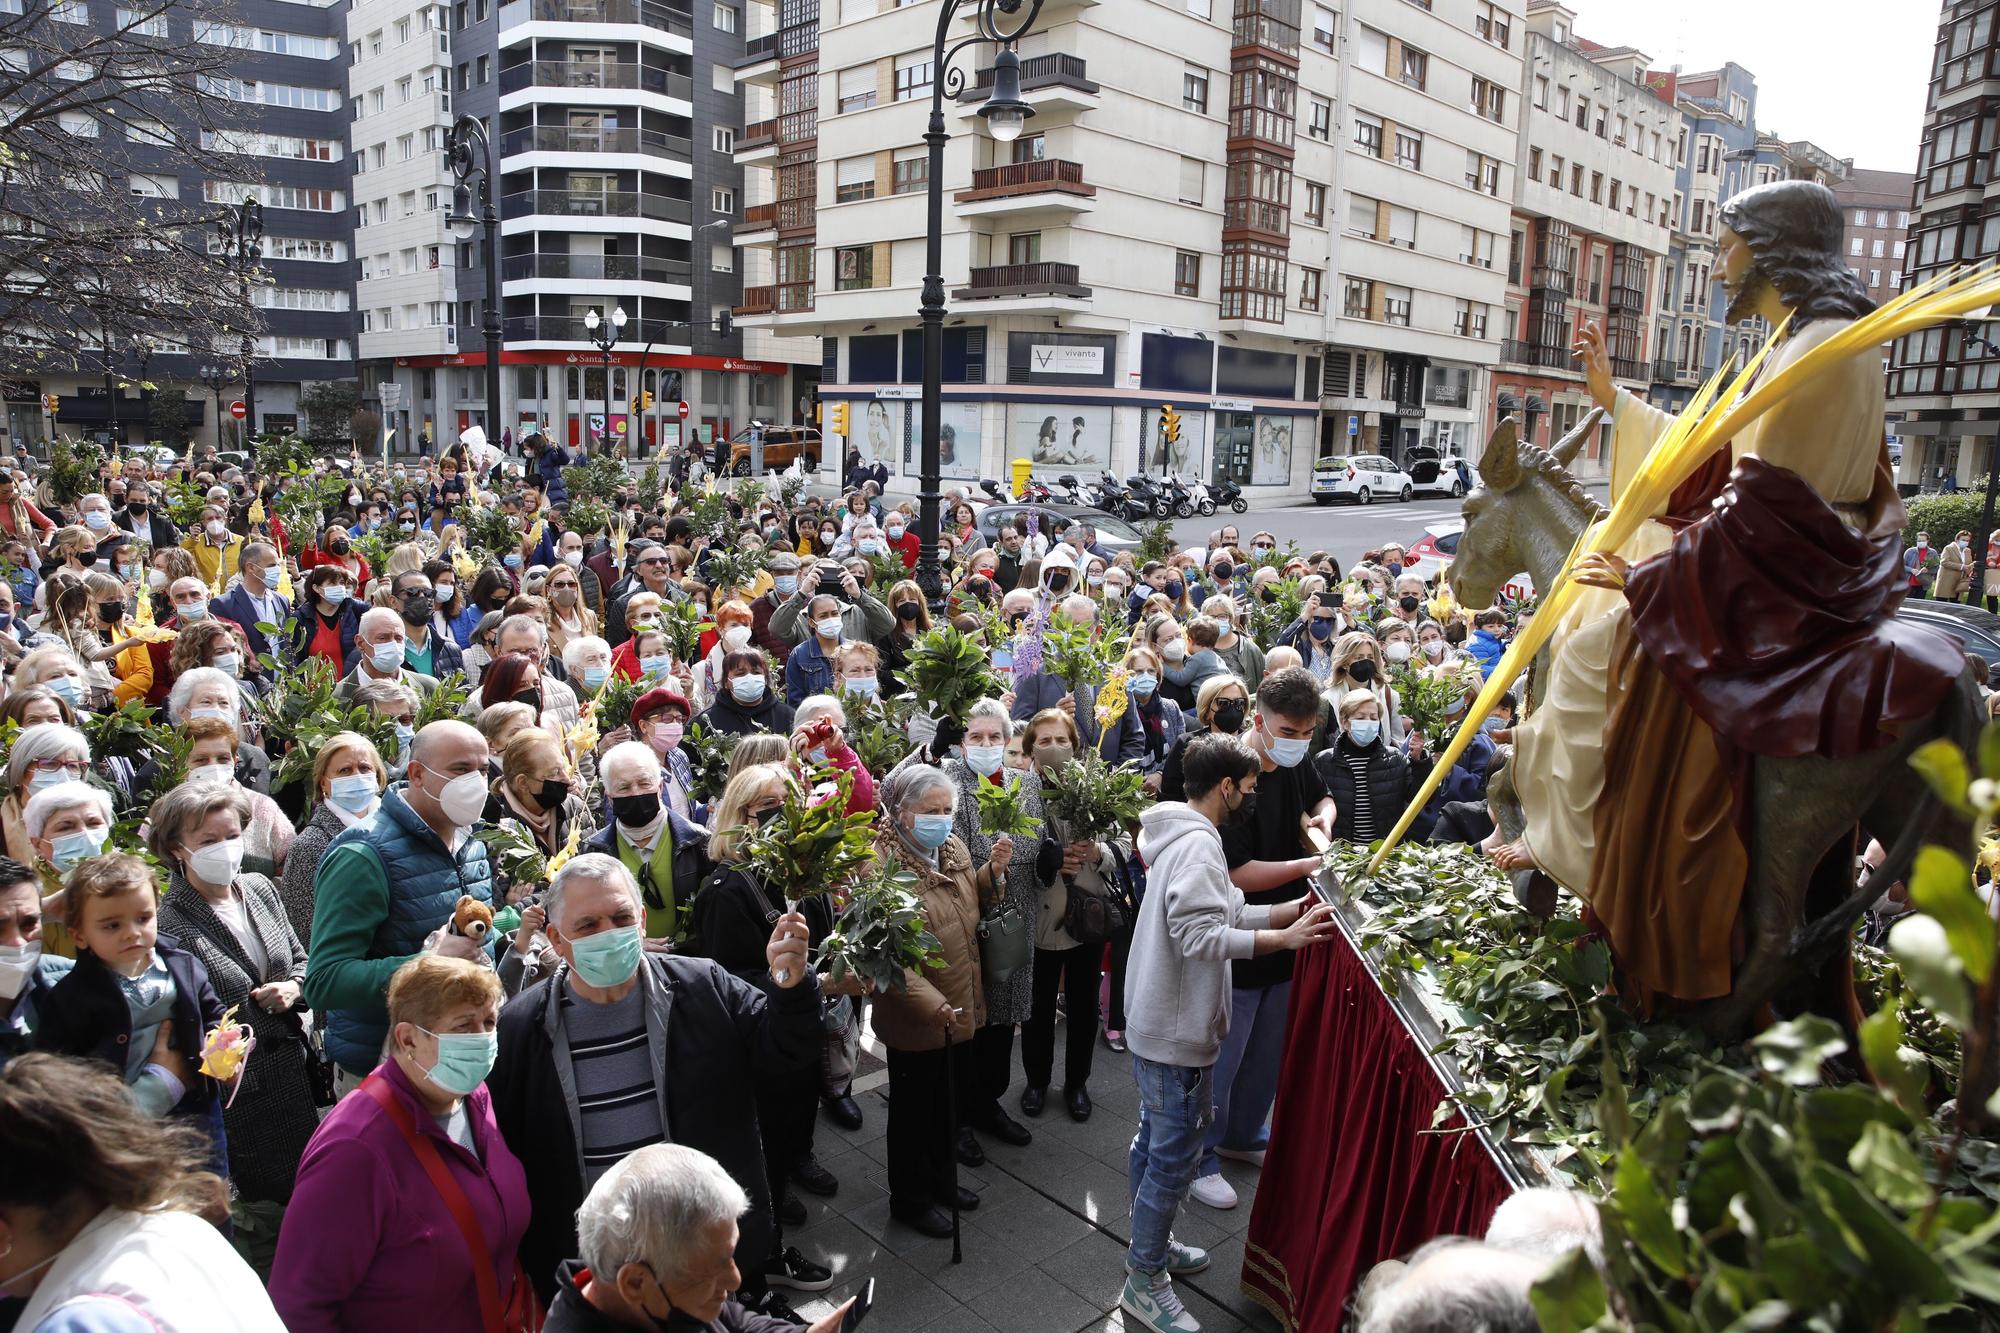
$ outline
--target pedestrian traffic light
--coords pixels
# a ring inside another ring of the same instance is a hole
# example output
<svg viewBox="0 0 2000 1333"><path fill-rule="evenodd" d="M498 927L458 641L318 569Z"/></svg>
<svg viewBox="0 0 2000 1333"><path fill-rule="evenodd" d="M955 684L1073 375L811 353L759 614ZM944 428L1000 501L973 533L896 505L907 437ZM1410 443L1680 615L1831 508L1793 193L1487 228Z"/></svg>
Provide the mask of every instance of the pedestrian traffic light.
<svg viewBox="0 0 2000 1333"><path fill-rule="evenodd" d="M1170 403L1161 407L1161 426L1165 440L1169 443L1178 443L1181 431L1181 418L1178 412Z"/></svg>
<svg viewBox="0 0 2000 1333"><path fill-rule="evenodd" d="M832 433L845 437L849 432L849 405L843 401L832 405L829 411L829 417Z"/></svg>
<svg viewBox="0 0 2000 1333"><path fill-rule="evenodd" d="M53 416L58 412L60 399L58 395L53 393L43 395L43 403L48 413Z"/></svg>

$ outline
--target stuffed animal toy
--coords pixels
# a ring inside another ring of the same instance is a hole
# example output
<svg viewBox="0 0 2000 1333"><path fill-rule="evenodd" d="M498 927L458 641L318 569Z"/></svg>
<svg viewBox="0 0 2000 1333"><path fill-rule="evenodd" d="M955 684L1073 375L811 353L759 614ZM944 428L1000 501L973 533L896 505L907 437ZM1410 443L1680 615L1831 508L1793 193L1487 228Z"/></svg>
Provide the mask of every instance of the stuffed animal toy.
<svg viewBox="0 0 2000 1333"><path fill-rule="evenodd" d="M450 933L471 939L477 943L483 944L493 929L494 913L489 905L468 895L462 895L457 903L447 928Z"/></svg>

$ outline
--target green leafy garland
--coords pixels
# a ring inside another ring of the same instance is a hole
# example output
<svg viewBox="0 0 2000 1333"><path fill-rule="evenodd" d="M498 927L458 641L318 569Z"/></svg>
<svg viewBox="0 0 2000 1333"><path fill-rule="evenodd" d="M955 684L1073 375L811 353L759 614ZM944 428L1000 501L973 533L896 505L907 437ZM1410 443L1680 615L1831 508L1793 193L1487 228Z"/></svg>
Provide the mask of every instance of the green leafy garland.
<svg viewBox="0 0 2000 1333"><path fill-rule="evenodd" d="M990 668L988 653L983 644L948 624L941 624L920 636L908 654L902 676L909 689L905 696L928 708L933 716L962 720L973 704L984 698L997 697L1004 688Z"/></svg>
<svg viewBox="0 0 2000 1333"><path fill-rule="evenodd" d="M1130 643L1130 636L1114 628L1076 623L1064 616L1051 615L1042 630L1042 670L1064 680L1073 695L1084 685L1101 685L1122 659Z"/></svg>
<svg viewBox="0 0 2000 1333"><path fill-rule="evenodd" d="M1034 837L1040 833L1043 821L1028 814L1019 777L1008 774L1002 783L980 782L976 788L981 832L987 836Z"/></svg>
<svg viewBox="0 0 2000 1333"><path fill-rule="evenodd" d="M866 869L874 859L875 811L846 812L853 779L843 770L822 767L813 773L809 789L789 783L780 810L767 821L748 828L741 852L752 870L791 901L832 892Z"/></svg>

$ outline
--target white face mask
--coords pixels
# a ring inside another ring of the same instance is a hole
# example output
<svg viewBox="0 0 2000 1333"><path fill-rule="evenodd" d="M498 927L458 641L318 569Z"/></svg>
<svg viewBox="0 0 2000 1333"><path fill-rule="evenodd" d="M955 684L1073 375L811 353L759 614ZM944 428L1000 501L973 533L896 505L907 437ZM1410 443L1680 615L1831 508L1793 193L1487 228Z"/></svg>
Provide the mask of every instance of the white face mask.
<svg viewBox="0 0 2000 1333"><path fill-rule="evenodd" d="M483 811L488 797L487 778L483 771L476 770L448 781L436 795L440 808L447 819L456 827L462 829L469 827L478 819Z"/></svg>
<svg viewBox="0 0 2000 1333"><path fill-rule="evenodd" d="M0 1000L11 1001L19 996L35 973L41 957L41 945L39 941L31 941L20 946L0 945Z"/></svg>
<svg viewBox="0 0 2000 1333"><path fill-rule="evenodd" d="M222 785L234 779L234 769L229 763L206 765L188 770L187 782L197 786L207 786Z"/></svg>
<svg viewBox="0 0 2000 1333"><path fill-rule="evenodd" d="M562 560L573 569L580 567L583 561L583 554L581 550L572 550L562 553Z"/></svg>
<svg viewBox="0 0 2000 1333"><path fill-rule="evenodd" d="M187 858L188 869L206 883L213 885L227 885L232 883L241 868L245 852L244 838L238 836L191 851Z"/></svg>
<svg viewBox="0 0 2000 1333"><path fill-rule="evenodd" d="M724 645L732 651L741 648L749 642L751 631L748 626L732 626L723 630L721 635Z"/></svg>

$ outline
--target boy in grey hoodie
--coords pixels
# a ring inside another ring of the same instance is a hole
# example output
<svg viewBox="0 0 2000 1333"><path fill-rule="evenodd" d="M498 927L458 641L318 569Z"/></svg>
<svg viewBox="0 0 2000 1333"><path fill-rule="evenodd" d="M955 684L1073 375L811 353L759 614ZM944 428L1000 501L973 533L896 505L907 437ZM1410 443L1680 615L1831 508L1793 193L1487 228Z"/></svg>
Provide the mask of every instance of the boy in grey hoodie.
<svg viewBox="0 0 2000 1333"><path fill-rule="evenodd" d="M1171 1285L1170 1274L1199 1272L1209 1261L1205 1252L1172 1240L1172 1223L1193 1179L1212 1112L1212 1070L1230 1021L1230 960L1301 948L1336 934L1330 907L1308 899L1252 908L1230 879L1219 828L1251 814L1261 765L1254 752L1234 738L1210 733L1187 744L1183 762L1187 801L1158 803L1142 817L1138 848L1148 868L1148 888L1135 925L1125 987L1126 1037L1141 1098L1140 1122L1129 1160L1132 1235L1121 1307L1155 1333L1199 1333L1199 1324L1185 1309Z"/></svg>

